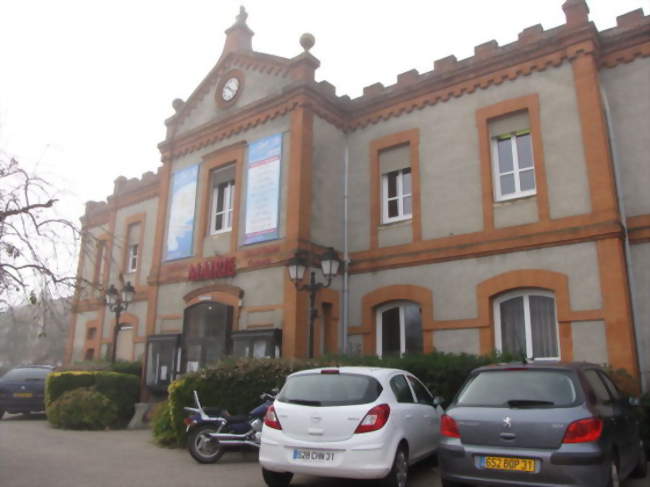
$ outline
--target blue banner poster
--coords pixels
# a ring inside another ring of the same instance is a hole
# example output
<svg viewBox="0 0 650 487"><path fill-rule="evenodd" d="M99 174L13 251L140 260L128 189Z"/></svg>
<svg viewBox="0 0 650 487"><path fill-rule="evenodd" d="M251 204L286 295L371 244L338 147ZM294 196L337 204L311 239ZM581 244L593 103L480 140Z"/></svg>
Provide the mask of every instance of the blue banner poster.
<svg viewBox="0 0 650 487"><path fill-rule="evenodd" d="M276 134L250 143L248 156L247 175L246 210L245 221L244 244L251 244L279 238L280 173L282 149L282 134Z"/></svg>
<svg viewBox="0 0 650 487"><path fill-rule="evenodd" d="M198 164L178 171L173 174L170 191L170 205L165 260L174 260L192 256L194 220L195 213Z"/></svg>

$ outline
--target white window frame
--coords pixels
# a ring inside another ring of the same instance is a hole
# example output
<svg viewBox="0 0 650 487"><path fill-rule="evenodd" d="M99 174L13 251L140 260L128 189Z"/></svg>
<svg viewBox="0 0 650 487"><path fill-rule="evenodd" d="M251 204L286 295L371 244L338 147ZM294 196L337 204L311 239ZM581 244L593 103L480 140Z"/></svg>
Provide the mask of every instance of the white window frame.
<svg viewBox="0 0 650 487"><path fill-rule="evenodd" d="M395 308L399 308L400 344L400 357L404 356L406 352L406 335L405 331L406 325L404 311L404 307L407 305L420 305L416 302L400 300L402 301L392 301L382 305L376 309L376 315L375 319L376 327L376 353L378 357L382 358L383 340L382 334L383 326L382 313L389 309Z"/></svg>
<svg viewBox="0 0 650 487"><path fill-rule="evenodd" d="M552 298L554 303L555 329L557 348L557 356L543 357L534 357L534 360L561 360L561 347L559 331L559 327L557 319L557 303L554 293L548 291L532 288L520 289L503 294L493 300L493 307L495 338L495 347L498 352L502 352L502 338L501 321L500 304L511 299L519 297L523 297L524 311L524 327L526 343L526 355L528 359L533 359L532 324L530 314L530 307L529 296L540 296Z"/></svg>
<svg viewBox="0 0 650 487"><path fill-rule="evenodd" d="M528 129L496 135L492 140L492 160L494 188L494 197L497 202L510 200L535 195L537 192L537 177L535 169L535 163L533 151L533 147L532 132ZM499 140L508 135L512 152L513 170L501 173L499 167L499 163L498 144ZM526 168L520 169L516 142L517 136L530 135L531 148L532 166ZM501 176L514 174L515 192L504 195L501 189ZM525 172L532 171L535 183L535 188L524 191L521 190L520 172Z"/></svg>
<svg viewBox="0 0 650 487"><path fill-rule="evenodd" d="M410 167L406 167L401 169L387 172L382 175L382 223L391 223L410 219L412 218L413 196L412 198L413 181L412 172ZM397 193L395 197L388 198L388 175L397 172L396 187ZM408 171L411 175L411 193L404 193L403 184L403 179L405 171ZM398 205L398 215L394 217L389 217L388 211L389 201L396 200ZM406 214L404 210L404 199L407 197L411 197L411 213Z"/></svg>
<svg viewBox="0 0 650 487"><path fill-rule="evenodd" d="M210 227L210 235L215 235L232 231L233 208L235 185L235 180L230 180L228 181L219 181L213 183L211 208ZM224 187L224 205L222 211L217 211L220 193L220 187ZM215 228L217 215L222 215L222 226L219 230Z"/></svg>
<svg viewBox="0 0 650 487"><path fill-rule="evenodd" d="M139 248L139 244L135 243L128 246L127 265L127 273L131 273L137 270L138 261L139 253L138 255Z"/></svg>

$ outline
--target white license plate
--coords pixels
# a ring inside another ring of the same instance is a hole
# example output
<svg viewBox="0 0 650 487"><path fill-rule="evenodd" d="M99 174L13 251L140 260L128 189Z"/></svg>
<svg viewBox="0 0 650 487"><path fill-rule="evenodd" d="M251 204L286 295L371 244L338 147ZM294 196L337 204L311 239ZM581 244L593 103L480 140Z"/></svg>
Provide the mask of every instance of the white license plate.
<svg viewBox="0 0 650 487"><path fill-rule="evenodd" d="M303 449L293 449L293 460L299 460L313 462L334 462L334 452L330 451L315 450Z"/></svg>

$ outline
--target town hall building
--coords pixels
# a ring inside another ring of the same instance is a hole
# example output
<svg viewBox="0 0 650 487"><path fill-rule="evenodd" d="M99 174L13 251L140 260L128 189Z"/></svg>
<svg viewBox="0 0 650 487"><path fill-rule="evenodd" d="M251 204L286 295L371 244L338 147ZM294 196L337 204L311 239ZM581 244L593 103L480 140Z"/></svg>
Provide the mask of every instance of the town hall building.
<svg viewBox="0 0 650 487"><path fill-rule="evenodd" d="M315 38L303 34L297 56L286 58L256 51L244 9L227 31L224 49L216 64L186 100L174 100L165 140L159 145L163 165L139 179L118 178L106 202L88 202L82 221L86 234L78 275L91 284L76 294L67 350L67 362L110 356L114 346L117 359L143 360L147 390L162 391L177 375L199 369L226 357L303 357L345 353L383 356L438 351L478 354L505 351L535 359L586 360L626 369L650 387L650 70L650 19L641 9L619 16L615 28L597 31L584 0L567 0L563 6L566 23L546 31L539 25L525 28L514 43L502 46L492 41L476 46L474 56L459 61L454 55L435 61L430 72L401 72L393 85L372 84L356 99L337 95L333 84L315 79L320 63L310 52ZM129 283L134 291L118 325L103 299L112 284L119 292ZM307 271L297 284L288 269Z"/></svg>

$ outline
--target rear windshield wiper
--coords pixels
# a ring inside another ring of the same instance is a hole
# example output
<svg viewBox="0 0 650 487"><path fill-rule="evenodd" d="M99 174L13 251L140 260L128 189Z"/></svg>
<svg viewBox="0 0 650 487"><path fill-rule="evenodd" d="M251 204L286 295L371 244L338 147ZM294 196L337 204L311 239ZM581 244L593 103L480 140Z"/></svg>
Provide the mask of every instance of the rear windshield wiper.
<svg viewBox="0 0 650 487"><path fill-rule="evenodd" d="M311 406L321 406L322 402L321 401L317 401L304 399L287 399L286 402L294 404L297 404Z"/></svg>
<svg viewBox="0 0 650 487"><path fill-rule="evenodd" d="M507 403L510 408L524 408L528 407L549 406L553 406L555 403L551 401L537 400L514 399L512 400L508 400Z"/></svg>

